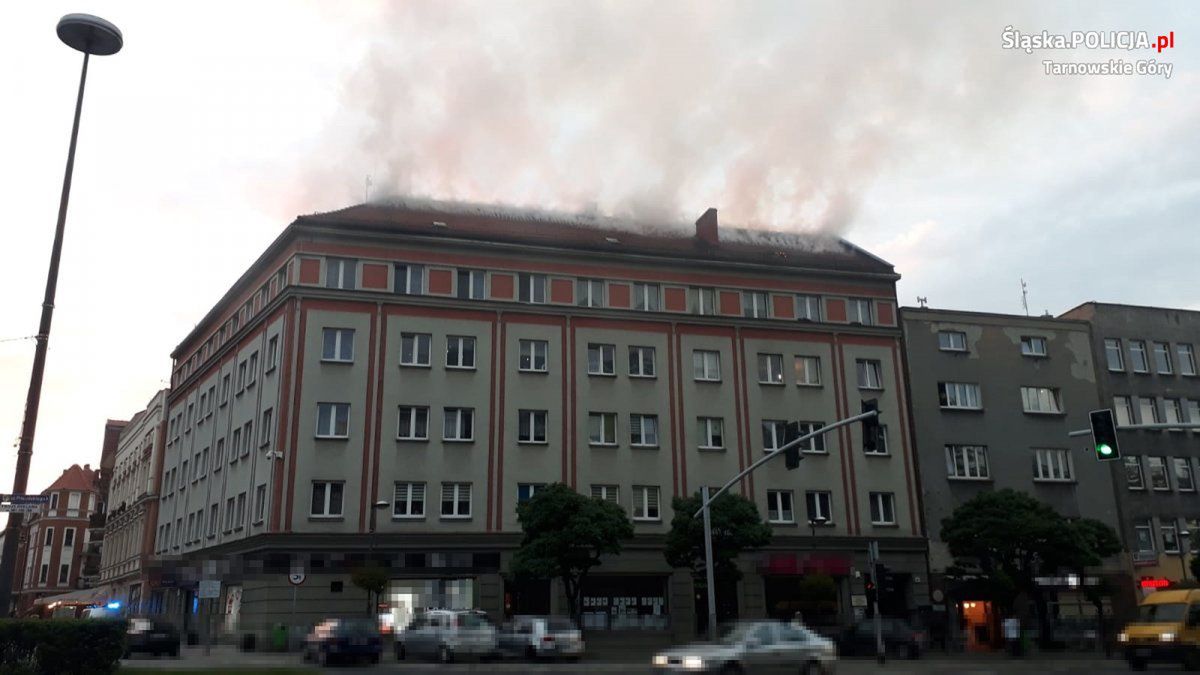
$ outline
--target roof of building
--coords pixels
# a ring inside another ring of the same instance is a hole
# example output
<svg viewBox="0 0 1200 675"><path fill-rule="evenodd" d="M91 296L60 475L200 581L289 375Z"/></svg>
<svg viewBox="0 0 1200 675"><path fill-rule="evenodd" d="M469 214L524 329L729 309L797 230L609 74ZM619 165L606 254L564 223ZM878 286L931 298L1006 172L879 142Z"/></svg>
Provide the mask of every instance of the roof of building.
<svg viewBox="0 0 1200 675"><path fill-rule="evenodd" d="M301 216L297 222L411 235L561 248L583 251L776 266L859 273L894 275L893 265L835 236L720 227L719 241L714 244L698 237L690 225L672 224L649 225L630 220L493 206L434 202L366 203L330 212Z"/></svg>
<svg viewBox="0 0 1200 675"><path fill-rule="evenodd" d="M1086 301L1075 306L1061 313L1060 316L1064 316L1071 313L1088 307L1095 308L1103 307L1142 311L1163 311L1180 312L1193 315L1200 314L1200 310L1184 308L1177 308L1142 305L1135 305L1120 303L1116 303L1093 301Z"/></svg>
<svg viewBox="0 0 1200 675"><path fill-rule="evenodd" d="M43 493L55 490L69 490L90 491L95 489L98 472L86 464L82 467L75 464L63 471L62 475L43 491Z"/></svg>
<svg viewBox="0 0 1200 675"><path fill-rule="evenodd" d="M901 306L900 313L902 321L906 316L920 319L937 317L950 320L958 319L962 322L968 322L972 320L992 320L992 323L1008 323L1028 325L1047 324L1070 324L1080 327L1086 326L1087 322L1080 319L1052 315L1028 316L1021 314L1000 313L927 307Z"/></svg>

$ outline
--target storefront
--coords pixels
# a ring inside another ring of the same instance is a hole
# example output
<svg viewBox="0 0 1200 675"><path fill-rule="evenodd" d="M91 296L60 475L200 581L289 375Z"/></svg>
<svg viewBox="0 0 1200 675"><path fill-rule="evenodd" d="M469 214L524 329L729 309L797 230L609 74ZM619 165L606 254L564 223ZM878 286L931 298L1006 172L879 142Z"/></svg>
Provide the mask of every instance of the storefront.
<svg viewBox="0 0 1200 675"><path fill-rule="evenodd" d="M813 553L783 553L766 553L758 571L763 576L766 616L781 620L791 620L798 616L807 624L813 626L836 626L846 623L851 615L846 609L852 560L847 556Z"/></svg>
<svg viewBox="0 0 1200 675"><path fill-rule="evenodd" d="M590 577L584 580L581 602L582 608L582 626L583 630L610 631L634 630L641 631L665 631L670 629L667 576L634 576L606 576Z"/></svg>

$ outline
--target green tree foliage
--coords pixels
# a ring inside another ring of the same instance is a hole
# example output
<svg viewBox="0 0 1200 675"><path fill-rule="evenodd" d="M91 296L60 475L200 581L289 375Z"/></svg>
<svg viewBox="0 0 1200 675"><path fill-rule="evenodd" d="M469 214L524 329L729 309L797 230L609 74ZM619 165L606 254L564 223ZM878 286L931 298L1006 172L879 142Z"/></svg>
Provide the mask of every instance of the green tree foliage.
<svg viewBox="0 0 1200 675"><path fill-rule="evenodd" d="M601 564L602 556L620 554L623 541L633 537L633 526L625 512L616 504L582 495L566 485L556 483L537 490L532 498L518 505L518 519L523 531L523 539L512 560L510 571L517 577L561 580L567 596L569 612L578 624L580 618L582 585L591 569Z"/></svg>
<svg viewBox="0 0 1200 675"><path fill-rule="evenodd" d="M368 607L368 612L373 615L375 606L386 587L390 579L389 571L373 563L368 565L354 569L351 574L351 582L357 587L367 591Z"/></svg>
<svg viewBox="0 0 1200 675"><path fill-rule="evenodd" d="M740 553L761 548L771 542L772 529L764 523L754 502L742 496L725 492L710 505L710 512L715 578L719 581L739 580L741 575L735 564ZM669 565L679 568L688 567L695 576L704 576L704 530L702 517L692 517L701 506L701 499L698 493L689 497L675 497L672 503L674 514L671 529L667 536L665 555Z"/></svg>

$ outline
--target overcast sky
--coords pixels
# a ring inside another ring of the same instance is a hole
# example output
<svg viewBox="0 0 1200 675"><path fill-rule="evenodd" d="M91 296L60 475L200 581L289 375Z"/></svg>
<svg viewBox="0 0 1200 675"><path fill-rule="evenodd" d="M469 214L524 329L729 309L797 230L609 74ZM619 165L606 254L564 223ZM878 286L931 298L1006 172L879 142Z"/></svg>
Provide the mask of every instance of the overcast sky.
<svg viewBox="0 0 1200 675"><path fill-rule="evenodd" d="M170 352L244 269L294 216L362 202L368 174L373 198L402 194L591 211L648 220L693 219L712 205L727 225L836 232L896 264L902 304L927 296L932 307L1021 312L1020 279L1027 280L1030 311L1058 313L1086 300L1200 308L1196 287L1197 214L1200 210L1200 90L1196 69L1200 20L1189 4L912 3L573 3L59 2L0 4L0 92L0 172L5 214L0 231L0 491L9 492L33 349L36 331L81 58L53 34L59 16L76 10L100 14L124 29L126 49L91 63L30 491L40 491L70 463L98 463L104 419L132 417L167 380ZM1175 33L1175 49L1020 52L1001 48L1006 26L1028 33L1098 30ZM1170 76L1045 75L1043 61L1154 60L1174 66Z"/></svg>

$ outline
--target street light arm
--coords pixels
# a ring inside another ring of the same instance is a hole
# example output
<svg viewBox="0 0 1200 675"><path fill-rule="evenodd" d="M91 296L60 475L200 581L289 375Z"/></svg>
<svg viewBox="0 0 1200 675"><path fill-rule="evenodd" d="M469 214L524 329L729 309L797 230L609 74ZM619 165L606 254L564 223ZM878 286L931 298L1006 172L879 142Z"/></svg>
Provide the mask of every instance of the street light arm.
<svg viewBox="0 0 1200 675"><path fill-rule="evenodd" d="M763 464L790 449L812 438L826 433L831 430L873 417L877 417L879 413L877 410L871 410L860 414L835 422L800 437L780 447L756 461L731 479L719 489L714 492L710 491L707 499L702 498L702 503L699 509L693 514L694 518L700 516L707 507L720 495L726 491L734 484Z"/></svg>

